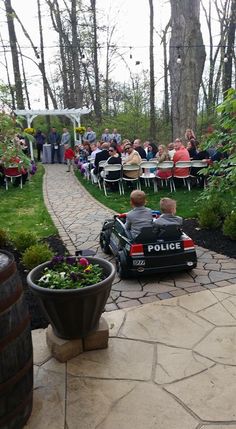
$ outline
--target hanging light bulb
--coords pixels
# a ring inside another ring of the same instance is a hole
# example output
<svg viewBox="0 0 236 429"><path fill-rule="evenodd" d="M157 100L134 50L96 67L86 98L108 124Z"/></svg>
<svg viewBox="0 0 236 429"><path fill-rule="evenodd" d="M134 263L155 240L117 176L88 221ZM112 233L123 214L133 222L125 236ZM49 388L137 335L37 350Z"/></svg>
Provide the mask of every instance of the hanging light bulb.
<svg viewBox="0 0 236 429"><path fill-rule="evenodd" d="M224 60L224 63L227 63L228 61L228 57L226 53L224 56L223 62Z"/></svg>
<svg viewBox="0 0 236 429"><path fill-rule="evenodd" d="M82 59L81 60L82 64L86 64L86 62L87 62L84 54L82 54Z"/></svg>
<svg viewBox="0 0 236 429"><path fill-rule="evenodd" d="M129 56L131 60L133 57L131 51L132 47L130 45L130 55Z"/></svg>
<svg viewBox="0 0 236 429"><path fill-rule="evenodd" d="M181 64L182 61L181 58L180 54L179 54L176 61L178 63L176 64Z"/></svg>

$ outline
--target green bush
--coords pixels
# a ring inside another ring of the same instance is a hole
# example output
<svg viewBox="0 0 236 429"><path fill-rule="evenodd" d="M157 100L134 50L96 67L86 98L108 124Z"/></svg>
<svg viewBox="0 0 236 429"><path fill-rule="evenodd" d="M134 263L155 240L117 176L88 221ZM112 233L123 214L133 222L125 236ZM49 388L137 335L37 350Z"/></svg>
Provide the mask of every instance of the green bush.
<svg viewBox="0 0 236 429"><path fill-rule="evenodd" d="M232 211L226 218L223 225L223 233L224 235L229 237L233 240L236 240L236 212Z"/></svg>
<svg viewBox="0 0 236 429"><path fill-rule="evenodd" d="M27 267L25 268L32 269L38 265L49 260L53 257L54 254L47 244L35 244L26 249L22 256L22 260L23 264Z"/></svg>
<svg viewBox="0 0 236 429"><path fill-rule="evenodd" d="M23 252L28 248L33 245L37 243L37 238L35 234L31 232L18 232L20 233L15 233L13 237L11 237L11 241L17 250L22 253Z"/></svg>
<svg viewBox="0 0 236 429"><path fill-rule="evenodd" d="M202 228L216 229L223 225L224 220L228 214L229 210L227 205L225 201L221 199L217 198L213 198L215 199L209 200L204 202L201 208L200 208L198 216L199 224Z"/></svg>
<svg viewBox="0 0 236 429"><path fill-rule="evenodd" d="M0 248L6 246L6 245L8 241L8 236L7 232L3 229L0 228Z"/></svg>

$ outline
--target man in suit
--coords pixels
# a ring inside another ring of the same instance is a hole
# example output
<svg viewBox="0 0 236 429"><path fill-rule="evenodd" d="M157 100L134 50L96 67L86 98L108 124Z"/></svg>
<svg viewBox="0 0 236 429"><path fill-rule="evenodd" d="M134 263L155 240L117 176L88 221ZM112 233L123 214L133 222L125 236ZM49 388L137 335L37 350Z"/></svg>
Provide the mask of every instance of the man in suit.
<svg viewBox="0 0 236 429"><path fill-rule="evenodd" d="M101 140L104 142L110 142L112 138L110 132L109 134L109 130L110 129L106 128L103 133L101 137Z"/></svg>
<svg viewBox="0 0 236 429"><path fill-rule="evenodd" d="M114 127L113 132L111 135L111 139L115 141L119 147L121 143L121 135L118 133L116 127L115 129Z"/></svg>
<svg viewBox="0 0 236 429"><path fill-rule="evenodd" d="M61 163L61 159L60 148L61 137L59 133L55 130L57 129L53 127L51 130L51 131L48 136L48 141L50 145L51 143L51 162L53 165L55 154L56 154L58 164L59 163Z"/></svg>
<svg viewBox="0 0 236 429"><path fill-rule="evenodd" d="M91 170L91 175L94 183L98 183L98 178L99 174L102 169L100 168L99 167L99 162L102 161L106 161L109 157L109 153L108 148L109 150L109 144L108 142L104 142L101 146L101 151L96 154L94 162L94 169Z"/></svg>
<svg viewBox="0 0 236 429"><path fill-rule="evenodd" d="M96 140L96 134L92 129L90 126L86 128L88 129L87 130L84 134L83 137L83 141L87 140L90 144L95 142Z"/></svg>

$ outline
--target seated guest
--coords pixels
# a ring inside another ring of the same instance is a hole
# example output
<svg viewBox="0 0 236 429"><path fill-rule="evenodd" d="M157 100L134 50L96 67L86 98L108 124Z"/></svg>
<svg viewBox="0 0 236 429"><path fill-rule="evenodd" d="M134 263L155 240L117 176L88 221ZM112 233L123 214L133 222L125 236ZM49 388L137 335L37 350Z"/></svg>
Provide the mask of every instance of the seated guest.
<svg viewBox="0 0 236 429"><path fill-rule="evenodd" d="M161 163L165 161L170 161L170 157L167 148L163 145L159 145L158 147L158 151L155 159L157 159L159 163ZM172 173L171 169L167 169L163 170L164 169L158 169L158 166L157 169L156 175L159 179L164 180L168 178L172 175Z"/></svg>
<svg viewBox="0 0 236 429"><path fill-rule="evenodd" d="M193 160L191 159L196 159L198 151L197 152L196 141L194 139L190 139L187 143L187 149L189 153L190 159Z"/></svg>
<svg viewBox="0 0 236 429"><path fill-rule="evenodd" d="M190 158L188 150L185 147L182 142L182 140L177 138L174 143L175 153L173 157L173 161L176 165L176 162L183 161L190 161ZM173 172L173 176L178 177L187 176L189 173L189 167L178 168L174 167Z"/></svg>
<svg viewBox="0 0 236 429"><path fill-rule="evenodd" d="M130 141L124 145L124 150L126 154L126 156L123 161L123 164L126 165L133 165L131 164L139 165L141 161L141 158L139 154L133 147ZM140 174L136 171L126 171L124 175L125 177L130 178L137 178L139 175Z"/></svg>
<svg viewBox="0 0 236 429"><path fill-rule="evenodd" d="M168 153L171 161L172 159L173 161L174 152L175 154L174 143L172 142L171 141L168 145Z"/></svg>
<svg viewBox="0 0 236 429"><path fill-rule="evenodd" d="M104 142L101 146L101 151L96 154L94 162L94 169L91 170L91 175L94 183L98 183L98 176L102 168L99 168L99 162L101 161L105 161L109 158L109 154L108 150L109 148L109 144L108 142Z"/></svg>
<svg viewBox="0 0 236 429"><path fill-rule="evenodd" d="M111 165L117 164L121 165L122 161L121 162L121 157L118 151L117 146L115 143L111 144L108 150L109 154L109 158L107 160L106 164L113 164ZM110 171L106 176L106 178L109 180L115 180L120 178L121 176L121 171ZM117 182L112 183L111 181L110 185L110 189L115 192L118 188L118 186ZM104 173L102 170L101 176L104 177L103 174Z"/></svg>
<svg viewBox="0 0 236 429"><path fill-rule="evenodd" d="M155 158L158 151L158 149L155 143L149 143L148 147L147 148L147 160L151 160L151 159Z"/></svg>
<svg viewBox="0 0 236 429"><path fill-rule="evenodd" d="M175 225L182 226L183 222L183 218L179 216L176 216L176 201L172 199L168 198L162 198L160 201L160 205L161 213L162 213L158 218L154 220L154 223L161 226L170 225Z"/></svg>
<svg viewBox="0 0 236 429"><path fill-rule="evenodd" d="M147 159L147 154L142 146L141 140L139 139L135 139L133 143L133 147L139 154L142 160L143 159Z"/></svg>
<svg viewBox="0 0 236 429"><path fill-rule="evenodd" d="M146 201L146 196L144 192L139 190L133 190L130 195L130 202L133 209L127 213L125 226L126 230L130 232L133 238L134 238L140 233L142 228L145 227L152 226L153 222L152 209L145 207Z"/></svg>

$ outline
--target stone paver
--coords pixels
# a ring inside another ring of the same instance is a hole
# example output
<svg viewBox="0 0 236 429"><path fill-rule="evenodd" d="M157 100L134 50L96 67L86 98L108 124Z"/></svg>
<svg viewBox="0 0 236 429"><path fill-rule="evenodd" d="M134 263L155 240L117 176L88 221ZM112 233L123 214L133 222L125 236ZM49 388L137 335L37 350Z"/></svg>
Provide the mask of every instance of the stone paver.
<svg viewBox="0 0 236 429"><path fill-rule="evenodd" d="M85 352L64 364L56 361L51 355L46 343L46 330L40 329L33 332L35 380L33 412L25 428L30 429L157 429L236 429L236 291L235 260L198 247L199 267L191 273L176 273L148 278L132 279L124 281L116 277L104 316L109 326L109 342L108 349ZM112 216L112 212L95 202L78 183L72 173L66 175L64 165L46 166L44 189L46 202L56 226L71 252L75 250L77 243L92 243L97 255L113 260L102 254L98 244L99 233L104 218ZM124 309L118 309L121 304Z"/></svg>
<svg viewBox="0 0 236 429"><path fill-rule="evenodd" d="M65 364L57 362L50 354L45 340L46 330L33 331L35 374L33 413L24 429L121 429L157 429L217 429L236 428L236 410L235 406L236 386L236 321L229 310L232 298L236 298L236 284L222 288L215 289L126 309L104 313L110 332L108 349L90 351L79 355ZM219 308L224 305L223 312L220 316L221 327L217 318ZM206 320L206 313L211 311L210 320ZM216 316L212 316L215 308Z"/></svg>
<svg viewBox="0 0 236 429"><path fill-rule="evenodd" d="M96 201L79 183L73 173L65 174L65 165L45 165L44 192L45 202L55 224L69 252L74 254L75 250L89 248L93 249L98 256L109 259L113 262L113 258L103 254L99 247L99 236L104 219L113 217L114 212ZM141 305L152 300L164 300L174 296L193 293L227 285L236 282L236 260L221 255L202 248L197 248L198 260L198 267L190 273L176 273L157 275L151 278L143 277L136 279L121 280L117 277L112 287L110 299L106 306L106 312L130 306ZM150 298L147 293L155 293L156 298ZM126 301L119 299L126 296ZM113 294L114 290L118 294Z"/></svg>

